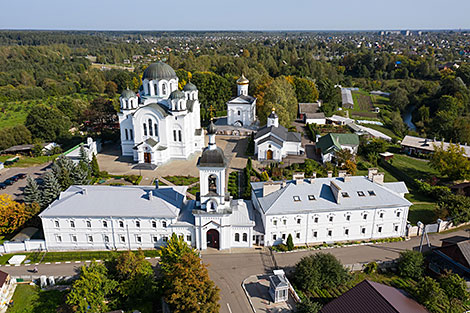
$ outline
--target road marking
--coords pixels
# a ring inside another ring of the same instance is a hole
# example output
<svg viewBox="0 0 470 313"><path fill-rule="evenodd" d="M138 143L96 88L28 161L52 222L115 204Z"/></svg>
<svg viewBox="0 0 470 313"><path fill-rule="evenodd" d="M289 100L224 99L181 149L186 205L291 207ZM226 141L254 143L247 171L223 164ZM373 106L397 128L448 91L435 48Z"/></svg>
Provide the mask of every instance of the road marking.
<svg viewBox="0 0 470 313"><path fill-rule="evenodd" d="M70 261L65 261L66 264L70 264L72 262Z"/></svg>
<svg viewBox="0 0 470 313"><path fill-rule="evenodd" d="M75 261L75 263L81 263L81 261Z"/></svg>
<svg viewBox="0 0 470 313"><path fill-rule="evenodd" d="M55 264L61 264L61 262L55 262Z"/></svg>
<svg viewBox="0 0 470 313"><path fill-rule="evenodd" d="M24 264L24 266L30 266L32 264Z"/></svg>
<svg viewBox="0 0 470 313"><path fill-rule="evenodd" d="M43 263L46 264L52 264L49 262L45 262L47 263Z"/></svg>
<svg viewBox="0 0 470 313"><path fill-rule="evenodd" d="M227 306L230 313L232 313L232 311L230 307L229 303L227 303Z"/></svg>
<svg viewBox="0 0 470 313"><path fill-rule="evenodd" d="M87 263L88 263L92 262L89 260L84 261Z"/></svg>
<svg viewBox="0 0 470 313"><path fill-rule="evenodd" d="M16 264L15 267L19 267L21 264Z"/></svg>
<svg viewBox="0 0 470 313"><path fill-rule="evenodd" d="M97 262L103 262L100 260L94 260Z"/></svg>
<svg viewBox="0 0 470 313"><path fill-rule="evenodd" d="M146 261L147 260L151 259L151 257L145 257Z"/></svg>
<svg viewBox="0 0 470 313"><path fill-rule="evenodd" d="M11 265L7 264L5 266L9 267Z"/></svg>

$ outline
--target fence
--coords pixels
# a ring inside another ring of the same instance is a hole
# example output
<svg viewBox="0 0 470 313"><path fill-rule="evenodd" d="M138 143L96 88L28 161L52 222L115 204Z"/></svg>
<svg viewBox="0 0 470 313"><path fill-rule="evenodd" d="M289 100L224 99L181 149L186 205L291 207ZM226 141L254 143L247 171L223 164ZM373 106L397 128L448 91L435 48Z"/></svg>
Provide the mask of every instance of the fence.
<svg viewBox="0 0 470 313"><path fill-rule="evenodd" d="M22 242L13 242L7 241L0 245L0 253L7 253L24 252L31 251L46 250L46 245L45 240L26 240Z"/></svg>

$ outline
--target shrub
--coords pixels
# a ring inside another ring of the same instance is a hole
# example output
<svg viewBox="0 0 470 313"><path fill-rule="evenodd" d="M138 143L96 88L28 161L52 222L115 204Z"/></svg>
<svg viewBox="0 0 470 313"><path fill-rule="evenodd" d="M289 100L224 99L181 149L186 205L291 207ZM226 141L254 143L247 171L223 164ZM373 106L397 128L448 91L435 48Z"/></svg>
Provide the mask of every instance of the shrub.
<svg viewBox="0 0 470 313"><path fill-rule="evenodd" d="M378 268L378 264L375 262L369 262L364 268L364 273L368 274L372 274L376 272Z"/></svg>
<svg viewBox="0 0 470 313"><path fill-rule="evenodd" d="M405 277L412 278L416 280L420 278L423 274L424 270L424 258L421 252L408 250L409 251L404 251L400 253L400 256L398 260L398 271L401 277Z"/></svg>
<svg viewBox="0 0 470 313"><path fill-rule="evenodd" d="M289 251L290 251L294 250L294 246L293 239L291 234L289 234L287 238L287 247Z"/></svg>

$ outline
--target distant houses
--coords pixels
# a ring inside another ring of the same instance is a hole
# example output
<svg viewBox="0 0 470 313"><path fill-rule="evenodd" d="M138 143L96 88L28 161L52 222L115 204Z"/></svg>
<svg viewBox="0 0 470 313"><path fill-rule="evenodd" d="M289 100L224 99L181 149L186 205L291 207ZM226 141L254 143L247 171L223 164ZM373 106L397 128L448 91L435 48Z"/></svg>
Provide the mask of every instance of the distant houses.
<svg viewBox="0 0 470 313"><path fill-rule="evenodd" d="M352 95L351 89L347 88L341 88L342 107L346 109L353 109L354 107L354 103Z"/></svg>
<svg viewBox="0 0 470 313"><path fill-rule="evenodd" d="M412 136L406 135L401 143L402 150L409 154L430 154L434 152L436 146L440 147L441 145L446 151L451 144L451 143L436 140L436 138L430 139ZM457 144L463 149L466 156L470 158L470 146L466 145Z"/></svg>
<svg viewBox="0 0 470 313"><path fill-rule="evenodd" d="M330 133L319 138L316 145L317 154L320 154L322 159L323 163L330 162L335 158L336 152L346 149L350 151L353 155L357 154L358 149L359 145L359 136L356 134L346 134Z"/></svg>
<svg viewBox="0 0 470 313"><path fill-rule="evenodd" d="M326 124L326 118L324 113L320 111L320 109L322 104L321 100L316 101L318 102L308 103L299 103L299 116L302 121L306 124L313 124L322 125Z"/></svg>

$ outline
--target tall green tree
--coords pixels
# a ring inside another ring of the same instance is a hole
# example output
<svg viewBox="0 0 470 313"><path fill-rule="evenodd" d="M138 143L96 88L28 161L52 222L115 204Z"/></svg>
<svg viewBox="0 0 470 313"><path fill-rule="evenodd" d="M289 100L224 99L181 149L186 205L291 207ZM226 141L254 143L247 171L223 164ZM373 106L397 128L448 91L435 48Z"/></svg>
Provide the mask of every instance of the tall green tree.
<svg viewBox="0 0 470 313"><path fill-rule="evenodd" d="M398 271L400 276L412 278L416 280L422 276L424 272L424 258L421 252L408 250L400 253L400 256L398 260Z"/></svg>
<svg viewBox="0 0 470 313"><path fill-rule="evenodd" d="M391 105L394 110L399 110L401 113L405 110L409 103L408 94L407 90L402 88L398 87L390 94L390 100L389 104Z"/></svg>
<svg viewBox="0 0 470 313"><path fill-rule="evenodd" d="M71 126L70 119L59 110L55 108L50 108L44 105L36 105L31 110L27 116L25 124L34 138L38 138L47 141L55 141L66 138L70 136L69 130Z"/></svg>
<svg viewBox="0 0 470 313"><path fill-rule="evenodd" d="M434 168L438 170L441 174L455 180L470 177L470 162L465 154L465 150L461 147L454 144L450 144L447 149L444 149L443 144L439 145L435 145L433 154L430 161L430 165Z"/></svg>
<svg viewBox="0 0 470 313"><path fill-rule="evenodd" d="M107 270L104 265L93 262L88 266L82 266L80 272L79 278L73 283L70 291L65 302L71 307L74 312L85 313L100 313L109 311L108 301L108 297L119 284L107 277Z"/></svg>
<svg viewBox="0 0 470 313"><path fill-rule="evenodd" d="M24 202L29 204L32 203L36 203L40 204L41 202L41 193L39 189L39 187L35 179L30 176L28 176L26 185L23 191L24 198Z"/></svg>
<svg viewBox="0 0 470 313"><path fill-rule="evenodd" d="M47 171L43 176L43 185L41 199L41 208L45 208L55 200L60 194L61 190L62 190L60 185L52 171Z"/></svg>
<svg viewBox="0 0 470 313"><path fill-rule="evenodd" d="M440 278L440 285L446 294L449 299L457 299L464 302L469 299L469 293L467 290L467 286L465 280L457 274L451 272L447 272Z"/></svg>

